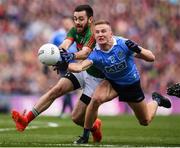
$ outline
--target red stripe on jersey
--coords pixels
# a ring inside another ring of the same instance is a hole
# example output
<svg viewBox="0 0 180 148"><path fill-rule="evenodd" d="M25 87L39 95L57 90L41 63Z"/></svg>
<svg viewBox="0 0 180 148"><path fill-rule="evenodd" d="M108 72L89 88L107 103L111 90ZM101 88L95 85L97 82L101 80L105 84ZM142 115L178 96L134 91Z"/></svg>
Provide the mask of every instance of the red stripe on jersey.
<svg viewBox="0 0 180 148"><path fill-rule="evenodd" d="M65 38L68 39L72 41L74 41L74 38L70 37Z"/></svg>
<svg viewBox="0 0 180 148"><path fill-rule="evenodd" d="M88 43L87 42L87 46L91 48L94 43L95 43L95 39L94 36L91 36Z"/></svg>
<svg viewBox="0 0 180 148"><path fill-rule="evenodd" d="M77 44L77 46L78 50L82 50L83 44Z"/></svg>

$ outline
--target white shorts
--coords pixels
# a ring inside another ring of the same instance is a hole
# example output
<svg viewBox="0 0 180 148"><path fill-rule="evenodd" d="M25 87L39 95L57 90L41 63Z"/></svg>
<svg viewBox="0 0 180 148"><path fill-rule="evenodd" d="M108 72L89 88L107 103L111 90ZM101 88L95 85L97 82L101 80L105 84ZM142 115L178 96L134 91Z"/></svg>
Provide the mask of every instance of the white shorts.
<svg viewBox="0 0 180 148"><path fill-rule="evenodd" d="M95 90L97 86L103 79L101 78L97 78L90 75L85 71L83 71L79 73L71 73L73 75L74 75L77 80L75 81L73 79L72 81L72 75L71 77L70 73L68 75L68 72L65 76L65 77L70 79L75 87L75 89L81 88L82 90L83 88L83 94L88 95L86 96L91 97ZM76 83L76 81L79 81L78 82L79 84ZM78 88L77 86L78 85Z"/></svg>

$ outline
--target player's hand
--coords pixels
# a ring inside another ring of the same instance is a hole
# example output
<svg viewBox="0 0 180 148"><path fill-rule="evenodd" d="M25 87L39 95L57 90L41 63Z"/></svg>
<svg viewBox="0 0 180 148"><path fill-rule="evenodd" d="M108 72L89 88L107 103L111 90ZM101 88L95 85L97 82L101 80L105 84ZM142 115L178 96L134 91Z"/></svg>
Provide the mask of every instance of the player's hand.
<svg viewBox="0 0 180 148"><path fill-rule="evenodd" d="M59 61L54 65L53 66L53 70L57 72L57 74L62 73L66 71L67 71L68 65L69 64L65 61Z"/></svg>
<svg viewBox="0 0 180 148"><path fill-rule="evenodd" d="M60 49L60 53L61 55L62 61L66 61L66 63L68 63L72 60L74 60L75 56L75 54L73 53L68 53L65 49L61 48L63 49Z"/></svg>
<svg viewBox="0 0 180 148"><path fill-rule="evenodd" d="M66 61L68 63L72 60L74 60L75 56L75 54L74 53L70 53L65 52L61 53L61 56L62 60Z"/></svg>
<svg viewBox="0 0 180 148"><path fill-rule="evenodd" d="M126 40L128 41L125 41L125 43L129 49L130 50L134 52L139 54L140 52L141 54L141 49L138 45L138 44L130 40Z"/></svg>

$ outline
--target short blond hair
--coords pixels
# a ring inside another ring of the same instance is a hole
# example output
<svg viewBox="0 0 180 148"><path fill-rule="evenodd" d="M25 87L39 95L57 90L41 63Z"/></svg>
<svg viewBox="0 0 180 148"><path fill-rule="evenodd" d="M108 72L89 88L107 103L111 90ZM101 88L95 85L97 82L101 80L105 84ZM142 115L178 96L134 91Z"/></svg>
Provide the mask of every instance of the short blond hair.
<svg viewBox="0 0 180 148"><path fill-rule="evenodd" d="M106 20L97 20L99 21L95 21L94 25L96 26L97 25L105 24L111 26L110 22Z"/></svg>

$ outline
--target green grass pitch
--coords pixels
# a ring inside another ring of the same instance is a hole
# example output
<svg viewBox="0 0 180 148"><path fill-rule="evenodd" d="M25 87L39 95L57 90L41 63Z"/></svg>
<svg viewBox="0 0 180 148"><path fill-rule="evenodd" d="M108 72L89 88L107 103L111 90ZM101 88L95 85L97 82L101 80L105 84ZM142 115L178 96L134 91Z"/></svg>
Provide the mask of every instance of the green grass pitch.
<svg viewBox="0 0 180 148"><path fill-rule="evenodd" d="M108 117L104 116L100 117L103 122L103 139L101 143L94 144L92 141L92 136L90 139L89 144L80 146L91 147L137 147L162 146L168 147L172 146L179 147L180 145L180 116L176 115L172 116L156 116L153 122L149 126L145 127L139 125L136 119L133 115L119 115L121 116ZM76 125L72 122L70 118L65 118L61 119L57 117L50 117L40 116L29 125L29 129L27 129L22 133L16 132L15 127L10 115L0 115L0 147L14 147L12 146L21 147L67 147L81 147L72 143L82 132L82 128Z"/></svg>

